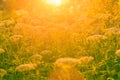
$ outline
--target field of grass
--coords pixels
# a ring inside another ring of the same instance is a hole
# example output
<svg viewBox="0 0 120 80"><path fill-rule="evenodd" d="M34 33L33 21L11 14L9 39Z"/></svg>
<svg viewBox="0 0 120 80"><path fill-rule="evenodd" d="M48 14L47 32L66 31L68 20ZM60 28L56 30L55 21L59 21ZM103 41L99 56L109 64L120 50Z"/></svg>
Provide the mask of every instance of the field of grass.
<svg viewBox="0 0 120 80"><path fill-rule="evenodd" d="M34 15L29 10L21 9L14 9L9 12L9 10L0 9L0 80L120 80L120 21L120 16L119 9L112 13L97 13L95 12L91 14L86 11L84 16L84 12L80 13L77 9L75 14L71 7L69 10L65 12L64 10L56 10L45 12L37 12L37 10L33 11Z"/></svg>

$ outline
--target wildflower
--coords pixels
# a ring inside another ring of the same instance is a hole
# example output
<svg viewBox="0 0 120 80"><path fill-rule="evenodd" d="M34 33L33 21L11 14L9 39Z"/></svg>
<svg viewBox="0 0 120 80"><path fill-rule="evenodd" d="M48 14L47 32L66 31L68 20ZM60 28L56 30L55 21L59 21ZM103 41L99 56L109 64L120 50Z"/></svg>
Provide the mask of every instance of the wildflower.
<svg viewBox="0 0 120 80"><path fill-rule="evenodd" d="M30 59L32 62L36 62L36 63L40 61L42 58L42 56L38 54L34 54L36 55L32 55L30 58Z"/></svg>
<svg viewBox="0 0 120 80"><path fill-rule="evenodd" d="M32 59L40 59L41 61L42 57L42 56L38 54L34 54L36 55L33 55L29 58Z"/></svg>
<svg viewBox="0 0 120 80"><path fill-rule="evenodd" d="M34 64L30 63L32 64L22 64L18 66L17 66L15 70L19 72L22 72L34 70L37 66L38 65Z"/></svg>
<svg viewBox="0 0 120 80"><path fill-rule="evenodd" d="M1 78L8 73L7 72L7 71L3 69L0 69L0 76Z"/></svg>
<svg viewBox="0 0 120 80"><path fill-rule="evenodd" d="M115 54L120 57L120 49L116 51Z"/></svg>
<svg viewBox="0 0 120 80"><path fill-rule="evenodd" d="M86 39L89 41L95 41L106 40L108 38L106 36L102 35L92 35L94 36L90 36Z"/></svg>
<svg viewBox="0 0 120 80"><path fill-rule="evenodd" d="M3 23L7 26L9 26L15 24L15 21L10 19L9 20L5 20L1 22Z"/></svg>
<svg viewBox="0 0 120 80"><path fill-rule="evenodd" d="M73 66L79 63L78 60L79 59L73 58L60 58L56 60L54 64L54 65L58 66L67 65Z"/></svg>
<svg viewBox="0 0 120 80"><path fill-rule="evenodd" d="M86 64L94 60L94 57L90 56L84 56L85 57L82 57L78 60L82 63L85 63Z"/></svg>
<svg viewBox="0 0 120 80"><path fill-rule="evenodd" d="M118 28L112 27L114 28L109 28L105 30L105 35L108 36L116 35L120 35L120 29Z"/></svg>
<svg viewBox="0 0 120 80"><path fill-rule="evenodd" d="M15 42L20 40L23 36L21 35L14 35L10 37L10 41L11 39L14 43L15 40Z"/></svg>
<svg viewBox="0 0 120 80"><path fill-rule="evenodd" d="M0 54L4 53L6 51L4 49L0 48Z"/></svg>
<svg viewBox="0 0 120 80"><path fill-rule="evenodd" d="M43 51L39 54L44 55L51 54L53 52L49 50L45 50Z"/></svg>

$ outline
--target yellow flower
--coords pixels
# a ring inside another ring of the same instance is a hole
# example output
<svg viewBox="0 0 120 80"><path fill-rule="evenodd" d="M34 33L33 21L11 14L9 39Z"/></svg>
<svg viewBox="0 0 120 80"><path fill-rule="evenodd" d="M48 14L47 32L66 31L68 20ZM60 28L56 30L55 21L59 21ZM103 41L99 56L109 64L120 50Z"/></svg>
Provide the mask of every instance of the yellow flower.
<svg viewBox="0 0 120 80"><path fill-rule="evenodd" d="M8 73L7 72L7 71L3 69L0 69L0 76L1 78Z"/></svg>
<svg viewBox="0 0 120 80"><path fill-rule="evenodd" d="M33 63L29 64L22 64L18 66L17 66L15 70L19 72L22 72L34 70L37 66L37 64L31 64Z"/></svg>
<svg viewBox="0 0 120 80"><path fill-rule="evenodd" d="M20 35L14 35L10 37L10 40L14 42L18 41L24 36Z"/></svg>

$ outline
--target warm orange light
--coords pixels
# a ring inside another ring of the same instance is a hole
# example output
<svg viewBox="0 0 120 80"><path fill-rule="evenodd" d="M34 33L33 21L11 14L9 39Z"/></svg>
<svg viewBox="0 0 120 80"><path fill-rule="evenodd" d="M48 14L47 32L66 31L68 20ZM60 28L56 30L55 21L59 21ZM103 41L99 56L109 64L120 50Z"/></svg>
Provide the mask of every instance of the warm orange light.
<svg viewBox="0 0 120 80"><path fill-rule="evenodd" d="M46 0L48 4L50 4L58 6L62 4L62 0Z"/></svg>

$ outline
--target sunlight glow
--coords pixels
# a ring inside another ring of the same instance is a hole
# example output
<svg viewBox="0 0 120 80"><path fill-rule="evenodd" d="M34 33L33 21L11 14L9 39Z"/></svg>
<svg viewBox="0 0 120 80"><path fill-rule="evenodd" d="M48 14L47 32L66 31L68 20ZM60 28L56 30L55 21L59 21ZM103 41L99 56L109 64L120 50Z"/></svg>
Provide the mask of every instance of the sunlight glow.
<svg viewBox="0 0 120 80"><path fill-rule="evenodd" d="M46 0L47 3L50 4L57 6L60 6L62 4L62 0Z"/></svg>

